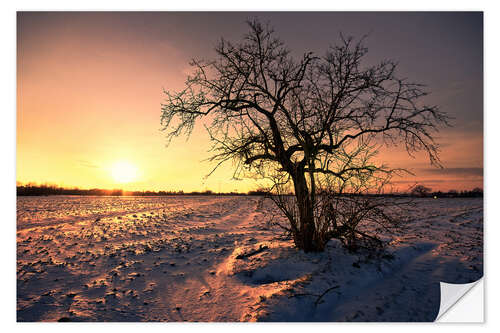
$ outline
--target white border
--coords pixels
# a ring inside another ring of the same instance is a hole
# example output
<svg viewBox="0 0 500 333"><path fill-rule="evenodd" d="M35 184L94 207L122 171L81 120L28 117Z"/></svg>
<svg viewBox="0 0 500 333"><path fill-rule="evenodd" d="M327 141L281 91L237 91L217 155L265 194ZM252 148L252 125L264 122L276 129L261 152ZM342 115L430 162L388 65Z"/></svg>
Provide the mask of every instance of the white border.
<svg viewBox="0 0 500 333"><path fill-rule="evenodd" d="M15 44L16 10L167 10L174 11L205 10L274 11L278 10L309 11L313 10L356 11L387 11L402 10L406 11L475 10L485 11L484 19L485 43L485 139L484 143L485 155L485 273L488 293L486 309L486 325L426 324L413 325L397 324L313 324L313 329L322 330L343 329L349 330L353 328L387 332L394 331L400 332L403 326L405 330L421 331L425 325L425 330L448 329L458 332L498 326L498 317L493 314L498 310L492 303L495 295L499 295L497 284L487 281L498 281L498 265L489 265L489 258L495 258L498 251L499 215L495 200L500 174L496 170L500 160L497 151L500 119L498 97L500 72L499 67L500 56L498 38L500 17L497 2L455 0L449 1L422 0L417 2L385 1L383 3L365 0L351 1L273 1L259 0L243 2L213 0L209 2L201 1L183 1L175 2L142 0L138 1L123 0L114 2L99 0L76 1L70 2L59 0L45 1L16 1L2 3L0 13L2 52L2 115L1 128L3 155L1 166L2 212L1 252L4 258L1 273L1 284L3 291L0 313L4 330L40 331L78 331L119 329L134 332L140 329L163 331L167 329L223 331L253 332L257 330L270 330L302 331L311 324L257 324L258 326L250 324L152 324L84 324L71 326L52 324L15 324L15 294L16 290L15 269L15 207L16 119L15 103L16 89Z"/></svg>

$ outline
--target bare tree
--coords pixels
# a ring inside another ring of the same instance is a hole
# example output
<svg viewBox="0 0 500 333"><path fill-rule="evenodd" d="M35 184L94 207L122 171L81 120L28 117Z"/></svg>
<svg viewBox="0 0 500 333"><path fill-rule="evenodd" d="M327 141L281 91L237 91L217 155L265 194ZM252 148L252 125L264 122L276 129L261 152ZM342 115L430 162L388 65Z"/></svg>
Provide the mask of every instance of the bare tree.
<svg viewBox="0 0 500 333"><path fill-rule="evenodd" d="M424 197L428 196L432 190L432 189L423 185L419 184L419 185L414 186L412 190L411 189L411 194L415 196Z"/></svg>
<svg viewBox="0 0 500 333"><path fill-rule="evenodd" d="M273 181L272 193L283 194L274 198L288 220L288 227L297 247L306 251L321 251L330 237L342 237L334 227L336 216L331 213L335 203L323 200L332 197L339 198L341 193L360 193L382 188L395 170L373 162L380 145L402 144L410 154L419 151L427 151L431 164L439 165L438 148L432 137L439 124L447 124L447 116L434 106L420 105L419 100L426 95L422 85L409 82L395 76L396 62L386 60L372 66L363 66L362 61L367 52L362 42L342 37L339 45L330 47L323 57L309 52L296 59L268 25L253 21L248 23L250 30L241 43L235 44L222 39L215 49L217 57L212 61L193 60L194 73L187 78L185 88L179 92L165 91L166 100L162 107L161 123L168 139L184 134L189 135L198 119L207 117L212 122L206 128L213 143L211 160L218 166L226 161L236 162L235 176L259 175ZM337 215L348 209L345 203L333 210ZM376 209L365 210L366 215ZM359 215L356 219L367 218Z"/></svg>

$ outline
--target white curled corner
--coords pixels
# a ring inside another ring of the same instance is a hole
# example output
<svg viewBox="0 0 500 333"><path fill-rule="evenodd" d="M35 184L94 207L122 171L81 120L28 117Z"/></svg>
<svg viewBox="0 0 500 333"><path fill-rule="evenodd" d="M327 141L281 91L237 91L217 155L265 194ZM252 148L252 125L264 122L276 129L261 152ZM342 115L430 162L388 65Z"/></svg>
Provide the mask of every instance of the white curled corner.
<svg viewBox="0 0 500 333"><path fill-rule="evenodd" d="M478 281L466 284L452 284L440 282L440 309L435 321L438 322L483 322L483 295L484 291L483 286L483 279L479 279ZM469 292L473 288L473 292Z"/></svg>

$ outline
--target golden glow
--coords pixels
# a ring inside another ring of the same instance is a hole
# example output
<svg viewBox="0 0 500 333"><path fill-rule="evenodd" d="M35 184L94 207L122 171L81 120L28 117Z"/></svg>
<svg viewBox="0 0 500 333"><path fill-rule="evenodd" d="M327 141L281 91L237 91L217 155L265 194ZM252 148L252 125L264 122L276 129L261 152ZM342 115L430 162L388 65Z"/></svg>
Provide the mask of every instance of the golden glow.
<svg viewBox="0 0 500 333"><path fill-rule="evenodd" d="M130 163L126 161L118 161L113 164L111 168L111 174L115 181L119 183L129 183L137 179L138 171L136 167Z"/></svg>
<svg viewBox="0 0 500 333"><path fill-rule="evenodd" d="M185 137L175 138L167 149L164 133L160 132L160 104L165 100L162 90L179 91L185 87L185 77L190 71L188 64L191 58L205 58L218 37L227 36L223 30L211 33L215 39L199 44L193 43L193 34L181 29L174 34L165 34L166 26L177 27L177 21L160 18L164 15L157 12L156 23L143 21L152 14L114 13L21 13L18 17L17 70L17 131L16 180L23 183L54 184L67 187L137 190L200 191L244 192L260 187L260 182L252 179L233 180L233 166L229 161L207 178L215 164L205 161L212 155L210 139L202 123L196 125L188 142ZM405 176L397 186L403 191L418 181L434 190L467 189L482 185L482 176L460 177L450 174L422 174L419 169L430 168L426 154L416 154L414 159L408 157L402 146L396 146L389 152L382 151L378 157L380 162L396 168L414 168L415 177ZM443 144L441 158L447 168L483 167L482 134L464 134L460 126L440 133L439 142ZM242 19L241 24L242 34L247 31ZM431 103L444 104L437 100Z"/></svg>

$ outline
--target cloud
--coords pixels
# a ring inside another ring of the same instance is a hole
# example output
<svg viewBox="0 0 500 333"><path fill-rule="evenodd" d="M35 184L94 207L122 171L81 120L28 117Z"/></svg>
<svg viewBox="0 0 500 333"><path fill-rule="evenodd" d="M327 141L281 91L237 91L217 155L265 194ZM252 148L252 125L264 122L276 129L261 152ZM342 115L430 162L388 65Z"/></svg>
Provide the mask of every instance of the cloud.
<svg viewBox="0 0 500 333"><path fill-rule="evenodd" d="M81 166L91 168L98 168L100 167L96 165L85 160L77 160L78 164Z"/></svg>
<svg viewBox="0 0 500 333"><path fill-rule="evenodd" d="M423 168L418 170L425 174L439 175L448 176L455 176L478 177L483 177L483 168L470 167L468 168L446 168L442 169L432 168Z"/></svg>
<svg viewBox="0 0 500 333"><path fill-rule="evenodd" d="M434 183L439 183L458 182L462 180L457 179L446 180L440 179L428 179L418 180L412 179L414 180L399 180L393 181L390 183L397 184L415 184Z"/></svg>

